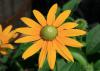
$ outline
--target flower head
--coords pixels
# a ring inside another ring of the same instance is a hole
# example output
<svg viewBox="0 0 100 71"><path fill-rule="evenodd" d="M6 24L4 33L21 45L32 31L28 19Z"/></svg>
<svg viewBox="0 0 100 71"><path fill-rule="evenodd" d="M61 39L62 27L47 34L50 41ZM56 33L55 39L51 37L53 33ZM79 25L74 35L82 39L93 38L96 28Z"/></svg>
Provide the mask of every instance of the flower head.
<svg viewBox="0 0 100 71"><path fill-rule="evenodd" d="M57 4L54 4L50 9L47 15L47 21L45 18L38 10L33 10L33 13L36 18L38 21L38 23L31 19L26 17L22 17L21 19L28 27L19 28L16 30L17 32L25 34L27 36L22 37L15 41L17 43L23 43L35 41L35 43L31 46L23 53L22 58L25 59L29 58L30 57L40 50L41 48L41 51L39 57L39 68L41 68L42 67L46 57L47 57L48 61L48 63L51 69L54 69L56 58L56 53L58 53L67 60L70 61L74 61L73 57L70 52L66 46L70 46L80 48L83 46L81 43L69 37L84 35L86 34L86 32L82 30L76 29L74 29L78 24L74 22L65 22L64 24L64 22L69 16L71 12L71 10L66 10L60 14L56 19L56 15L57 9L58 8Z"/></svg>
<svg viewBox="0 0 100 71"><path fill-rule="evenodd" d="M14 30L13 32L12 30L11 32L12 26L10 25L3 30L2 31L2 26L0 24L0 53L4 55L8 54L7 53L6 49L14 49L13 45L12 45L9 43L11 39L11 37L12 39L15 34Z"/></svg>

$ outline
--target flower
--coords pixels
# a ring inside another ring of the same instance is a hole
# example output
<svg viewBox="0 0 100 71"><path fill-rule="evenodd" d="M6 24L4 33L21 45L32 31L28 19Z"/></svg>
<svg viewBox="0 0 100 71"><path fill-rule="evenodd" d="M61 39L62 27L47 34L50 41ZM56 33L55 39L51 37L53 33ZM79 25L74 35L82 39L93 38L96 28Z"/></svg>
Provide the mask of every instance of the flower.
<svg viewBox="0 0 100 71"><path fill-rule="evenodd" d="M2 26L0 24L0 53L4 55L8 54L7 53L6 49L14 49L13 45L12 45L9 43L11 39L11 37L12 39L15 34L14 30L13 32L12 30L11 32L12 26L10 25L7 27L2 31Z"/></svg>
<svg viewBox="0 0 100 71"><path fill-rule="evenodd" d="M30 57L40 50L41 48L41 51L39 57L39 68L41 68L42 67L44 62L47 56L48 63L51 69L54 69L56 58L56 53L58 53L67 60L70 61L74 61L73 57L70 52L66 46L70 46L78 48L80 48L84 46L79 42L69 37L84 35L86 34L86 32L82 30L76 29L72 29L75 28L78 24L74 22L68 22L64 23L64 22L69 16L71 12L71 10L66 10L60 14L57 18L55 17L57 10L58 7L57 4L54 4L50 9L47 15L47 21L45 18L38 10L33 10L33 14L34 14L36 18L39 23L38 23L31 19L26 17L22 17L21 20L29 27L23 27L16 29L16 31L25 35L25 36L16 40L15 43L23 43L35 41L33 45L32 45L23 53L22 58L25 59L29 58Z"/></svg>

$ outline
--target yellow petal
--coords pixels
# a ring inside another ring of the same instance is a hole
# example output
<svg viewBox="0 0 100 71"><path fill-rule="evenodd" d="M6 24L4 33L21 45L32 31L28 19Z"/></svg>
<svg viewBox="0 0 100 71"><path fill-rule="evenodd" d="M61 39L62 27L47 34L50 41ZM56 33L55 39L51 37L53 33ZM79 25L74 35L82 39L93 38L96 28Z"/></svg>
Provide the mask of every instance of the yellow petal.
<svg viewBox="0 0 100 71"><path fill-rule="evenodd" d="M10 44L2 44L1 47L4 48L14 49L14 46Z"/></svg>
<svg viewBox="0 0 100 71"><path fill-rule="evenodd" d="M82 44L74 39L65 37L57 37L57 40L61 42L61 43L65 45L74 47L79 48L83 47L83 44Z"/></svg>
<svg viewBox="0 0 100 71"><path fill-rule="evenodd" d="M62 56L67 60L69 61L73 61L74 62L73 56L72 55L68 49L67 47L66 47L56 40L55 40L53 44L55 47L58 53Z"/></svg>
<svg viewBox="0 0 100 71"><path fill-rule="evenodd" d="M0 39L2 42L3 43L8 43L9 41L8 35L3 33L0 33Z"/></svg>
<svg viewBox="0 0 100 71"><path fill-rule="evenodd" d="M0 23L0 34L2 31L2 25Z"/></svg>
<svg viewBox="0 0 100 71"><path fill-rule="evenodd" d="M3 55L7 55L7 52L3 50L0 50L0 53Z"/></svg>
<svg viewBox="0 0 100 71"><path fill-rule="evenodd" d="M74 27L78 26L78 24L74 22L69 22L65 23L58 28L60 30L69 29L76 28Z"/></svg>
<svg viewBox="0 0 100 71"><path fill-rule="evenodd" d="M59 31L59 35L64 36L70 36L68 37L76 36L85 35L86 33L87 32L82 30L76 29L71 29L67 30L64 30L60 32Z"/></svg>
<svg viewBox="0 0 100 71"><path fill-rule="evenodd" d="M15 41L15 43L25 43L37 40L41 39L40 38L40 36L36 35L38 36L27 36L20 38Z"/></svg>
<svg viewBox="0 0 100 71"><path fill-rule="evenodd" d="M36 32L34 29L25 27L24 28L20 28L16 29L16 33L17 32L27 35L36 35L40 32Z"/></svg>
<svg viewBox="0 0 100 71"><path fill-rule="evenodd" d="M25 51L22 56L23 59L26 59L30 57L40 50L43 43L43 42L42 38L41 40L39 40L36 42Z"/></svg>
<svg viewBox="0 0 100 71"><path fill-rule="evenodd" d="M48 63L50 67L51 70L53 70L55 65L56 57L56 51L53 47L53 45L52 41L49 41L48 44L48 48L47 46L48 50L48 56L47 54Z"/></svg>
<svg viewBox="0 0 100 71"><path fill-rule="evenodd" d="M5 35L8 37L6 38L10 39L14 37L15 37L15 34L17 34L16 31L14 30L9 33ZM17 37L17 35L16 36Z"/></svg>
<svg viewBox="0 0 100 71"><path fill-rule="evenodd" d="M71 12L71 10L66 10L60 14L57 18L55 22L52 24L56 27L57 27L61 25L69 16Z"/></svg>
<svg viewBox="0 0 100 71"><path fill-rule="evenodd" d="M55 16L57 9L58 5L57 7L57 4L54 4L50 9L47 16L47 23L48 25L52 25L54 21Z"/></svg>
<svg viewBox="0 0 100 71"><path fill-rule="evenodd" d="M38 24L38 23L31 19L26 17L22 17L21 20L27 25L35 30L37 30L41 29L41 25Z"/></svg>
<svg viewBox="0 0 100 71"><path fill-rule="evenodd" d="M46 20L44 16L38 11L37 10L33 10L33 13L38 21L42 26L45 26L46 24Z"/></svg>
<svg viewBox="0 0 100 71"><path fill-rule="evenodd" d="M8 33L11 31L12 27L12 25L10 25L4 29L3 33L7 34Z"/></svg>
<svg viewBox="0 0 100 71"><path fill-rule="evenodd" d="M44 43L43 43L41 51L39 57L39 68L42 68L44 62L46 58L47 52L47 42L45 40Z"/></svg>

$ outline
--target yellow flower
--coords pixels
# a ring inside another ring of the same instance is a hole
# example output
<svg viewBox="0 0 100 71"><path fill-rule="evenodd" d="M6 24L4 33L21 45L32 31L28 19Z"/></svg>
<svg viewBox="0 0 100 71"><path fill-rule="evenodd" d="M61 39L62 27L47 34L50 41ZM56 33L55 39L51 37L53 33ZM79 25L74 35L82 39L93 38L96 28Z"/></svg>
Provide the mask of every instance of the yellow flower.
<svg viewBox="0 0 100 71"><path fill-rule="evenodd" d="M11 32L12 26L10 25L3 30L2 31L2 26L0 24L0 53L4 55L8 54L7 53L6 49L14 49L13 45L12 45L9 43L11 39L11 37L12 39L15 34L14 30L13 32L12 30Z"/></svg>
<svg viewBox="0 0 100 71"><path fill-rule="evenodd" d="M39 11L35 10L33 10L33 14L34 14L36 18L39 23L38 23L31 19L26 17L22 17L21 19L25 24L29 26L29 27L18 28L16 31L20 33L22 33L26 35L25 37L20 38L14 42L19 43L23 43L35 41L35 43L31 46L23 53L22 58L26 59L30 57L40 50L41 48L41 51L39 57L39 68L41 68L42 67L46 57L47 55L48 63L51 69L54 69L56 58L56 53L58 53L67 60L70 61L74 61L73 57L70 52L66 46L70 46L78 48L81 48L83 45L79 42L71 38L68 37L70 37L84 35L86 34L86 32L82 30L76 29L72 29L79 25L74 22L68 22L64 23L64 22L69 16L71 12L71 10L66 10L63 12L56 18L55 15L57 11L58 6L56 5L58 4L54 4L50 9L47 15L47 21L45 18Z"/></svg>

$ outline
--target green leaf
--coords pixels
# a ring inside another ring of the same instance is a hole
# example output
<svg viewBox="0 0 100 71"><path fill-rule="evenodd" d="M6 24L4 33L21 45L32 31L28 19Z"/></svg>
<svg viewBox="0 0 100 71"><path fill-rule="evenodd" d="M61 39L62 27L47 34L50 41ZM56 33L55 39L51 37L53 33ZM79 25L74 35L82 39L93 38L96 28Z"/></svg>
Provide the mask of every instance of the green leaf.
<svg viewBox="0 0 100 71"><path fill-rule="evenodd" d="M72 10L76 9L81 1L82 0L70 0L70 1L64 4L62 8L63 12L65 10Z"/></svg>
<svg viewBox="0 0 100 71"><path fill-rule="evenodd" d="M100 60L99 60L95 63L94 67L95 71L100 71Z"/></svg>
<svg viewBox="0 0 100 71"><path fill-rule="evenodd" d="M17 50L13 57L15 59L21 55L31 44L32 46L32 43L23 43L25 44L21 44L18 48L17 46Z"/></svg>
<svg viewBox="0 0 100 71"><path fill-rule="evenodd" d="M41 69L37 70L40 71L50 71L49 65L48 64L47 59L46 59Z"/></svg>
<svg viewBox="0 0 100 71"><path fill-rule="evenodd" d="M0 64L0 71L6 71L7 68L6 65Z"/></svg>
<svg viewBox="0 0 100 71"><path fill-rule="evenodd" d="M67 62L63 59L58 59L56 65L56 70L54 71L84 71L83 67L78 63L76 62Z"/></svg>
<svg viewBox="0 0 100 71"><path fill-rule="evenodd" d="M0 58L0 62L5 63L8 61L8 56L4 56Z"/></svg>
<svg viewBox="0 0 100 71"><path fill-rule="evenodd" d="M87 44L86 53L88 54L92 54L97 52L100 51L100 25L99 24L91 30L89 32L87 35L86 40Z"/></svg>

